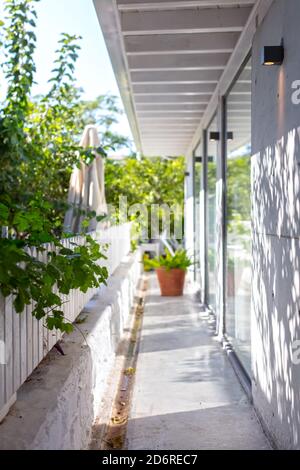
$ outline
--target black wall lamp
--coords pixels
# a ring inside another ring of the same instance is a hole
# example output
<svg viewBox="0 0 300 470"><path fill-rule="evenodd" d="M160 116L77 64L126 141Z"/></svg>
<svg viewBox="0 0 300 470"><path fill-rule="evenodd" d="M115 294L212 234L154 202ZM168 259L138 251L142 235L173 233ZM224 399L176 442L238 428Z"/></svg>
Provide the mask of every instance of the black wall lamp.
<svg viewBox="0 0 300 470"><path fill-rule="evenodd" d="M210 141L219 141L220 139L220 133L218 132L210 132L209 137Z"/></svg>
<svg viewBox="0 0 300 470"><path fill-rule="evenodd" d="M220 139L220 133L218 132L210 132L209 137L210 141L219 141ZM233 132L229 131L228 133L227 131L227 140L233 140Z"/></svg>
<svg viewBox="0 0 300 470"><path fill-rule="evenodd" d="M262 50L262 65L267 66L278 66L282 65L284 58L284 51L283 40L280 46L264 46Z"/></svg>

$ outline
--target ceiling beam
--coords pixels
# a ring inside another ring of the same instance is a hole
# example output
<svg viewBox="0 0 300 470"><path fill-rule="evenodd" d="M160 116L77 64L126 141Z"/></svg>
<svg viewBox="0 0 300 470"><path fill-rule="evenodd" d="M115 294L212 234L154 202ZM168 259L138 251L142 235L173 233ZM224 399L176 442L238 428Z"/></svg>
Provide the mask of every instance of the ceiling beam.
<svg viewBox="0 0 300 470"><path fill-rule="evenodd" d="M199 116L195 116L189 117L191 116L157 116L153 117L153 116L149 117L141 116L139 120L140 123L145 123L143 124L153 121L151 122L156 122L160 124L161 125L165 124L165 123L173 121L174 122L180 123L183 121L188 121L192 123L195 123L199 122ZM201 114L200 117L201 119Z"/></svg>
<svg viewBox="0 0 300 470"><path fill-rule="evenodd" d="M182 0L178 1L170 0L156 0L152 1L138 0L117 0L119 11L126 11L158 11L168 9L198 8L212 7L217 6L222 6L249 5L254 4L256 0Z"/></svg>
<svg viewBox="0 0 300 470"><path fill-rule="evenodd" d="M133 89L135 96L142 94L142 96L148 95L153 95L160 96L170 94L172 95L177 94L181 94L187 96L198 95L198 96L210 94L214 92L216 85L208 84L187 84L181 83L177 84L172 83L168 84L159 84L133 85Z"/></svg>
<svg viewBox="0 0 300 470"><path fill-rule="evenodd" d="M174 107L189 106L198 107L207 107L204 105L208 105L208 101L179 101L181 102L176 101L172 102L165 101L161 101L159 102L155 102L151 103L147 102L136 102L136 109L138 109L143 110L141 109L147 110L151 109L153 106L153 110L157 110L161 106L165 108L166 106L170 109L174 109ZM239 103L242 105L245 103Z"/></svg>
<svg viewBox="0 0 300 470"><path fill-rule="evenodd" d="M163 136L157 135L151 134L153 135L142 135L143 143L149 141L153 143L156 142L157 139L161 140L162 137L163 140L174 141L175 137L175 134L170 134ZM190 134L185 134L187 135L184 135L176 137L177 141L180 139L181 139L188 142L190 140L191 136Z"/></svg>
<svg viewBox="0 0 300 470"><path fill-rule="evenodd" d="M180 133L180 134L176 131L177 132L172 131L174 132L166 132L162 133L156 132L146 133L148 132L142 132L141 135L143 139L147 138L151 138L154 142L156 138L164 137L167 138L172 138L176 136L176 138L183 137L189 138L192 136L192 132Z"/></svg>
<svg viewBox="0 0 300 470"><path fill-rule="evenodd" d="M150 112L142 111L138 111L137 114L140 119L153 119L158 118L156 119L164 118L174 120L176 119L193 120L196 118L201 118L203 115L203 111L202 113L198 110L192 111L188 111L176 110L176 113L174 117L174 110L170 111L164 111L158 110L160 111L148 111Z"/></svg>
<svg viewBox="0 0 300 470"><path fill-rule="evenodd" d="M157 103L154 107L148 104L144 105L136 104L136 107L138 115L145 114L154 114L158 112L173 113L173 112L180 113L196 113L200 111L204 112L208 104L186 104L182 103L164 104L159 104Z"/></svg>
<svg viewBox="0 0 300 470"><path fill-rule="evenodd" d="M153 70L151 71L170 70L223 70L227 64L230 54L218 53L211 54L200 54L195 56L191 55L173 55L173 54L166 56L157 55L147 56L129 56L128 61L129 67L132 72L137 71L146 71Z"/></svg>
<svg viewBox="0 0 300 470"><path fill-rule="evenodd" d="M161 95L135 95L135 99L136 107L139 105L145 105L154 106L164 104L173 104L171 105L178 104L207 104L211 98L211 94L202 95L190 96L171 94Z"/></svg>
<svg viewBox="0 0 300 470"><path fill-rule="evenodd" d="M155 137L154 141L152 136L148 137L143 137L143 145L146 143L153 144L153 142L157 143L161 143L160 142L171 144L169 143L177 143L175 144L181 143L188 142L190 137L189 136L177 137L173 135L174 136L165 136L167 137L159 136Z"/></svg>
<svg viewBox="0 0 300 470"><path fill-rule="evenodd" d="M259 26L263 21L268 11L274 0L257 0L253 8L242 33L238 41L225 70L222 75L205 113L200 123L190 144L186 150L186 155L191 155L199 140L199 136L201 136L203 131L207 126L216 111L220 97L226 95L227 92L235 77L237 72L242 66L245 59L250 51L254 36ZM249 88L245 93L251 93L251 83L250 81ZM237 83L234 88L236 88L241 84ZM252 73L249 69L247 73Z"/></svg>
<svg viewBox="0 0 300 470"><path fill-rule="evenodd" d="M157 36L153 35L137 36L128 36L124 38L127 55L152 55L157 54L162 55L171 54L198 54L210 52L221 53L231 53L233 50L238 39L239 33L228 33L202 34L177 34Z"/></svg>
<svg viewBox="0 0 300 470"><path fill-rule="evenodd" d="M162 124L160 122L158 123L152 121L144 122L140 121L139 126L139 128L141 132L148 131L159 131L163 130L168 131L173 131L177 129L186 131L193 130L197 127L194 123L182 122L183 123L173 122L167 121Z"/></svg>
<svg viewBox="0 0 300 470"><path fill-rule="evenodd" d="M241 32L248 19L252 7L244 7L242 8L229 8L215 9L211 8L203 9L183 9L179 15L177 10L171 10L161 11L158 15L156 11L131 12L120 12L123 36L136 35L163 34L202 33L235 32Z"/></svg>
<svg viewBox="0 0 300 470"><path fill-rule="evenodd" d="M168 71L150 72L149 70L141 72L131 72L131 76L132 84L150 83L159 83L163 82L172 83L210 83L217 84L222 74L222 70L213 70L191 71L180 70L173 72Z"/></svg>

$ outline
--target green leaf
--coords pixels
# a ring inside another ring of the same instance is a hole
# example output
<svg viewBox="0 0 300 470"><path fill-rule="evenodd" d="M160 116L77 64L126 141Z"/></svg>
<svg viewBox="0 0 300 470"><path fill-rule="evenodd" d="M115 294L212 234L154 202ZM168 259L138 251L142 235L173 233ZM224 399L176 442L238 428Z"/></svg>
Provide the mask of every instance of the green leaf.
<svg viewBox="0 0 300 470"><path fill-rule="evenodd" d="M15 298L13 302L16 312L19 313L23 312L24 308L25 308L25 304L23 296L19 293Z"/></svg>

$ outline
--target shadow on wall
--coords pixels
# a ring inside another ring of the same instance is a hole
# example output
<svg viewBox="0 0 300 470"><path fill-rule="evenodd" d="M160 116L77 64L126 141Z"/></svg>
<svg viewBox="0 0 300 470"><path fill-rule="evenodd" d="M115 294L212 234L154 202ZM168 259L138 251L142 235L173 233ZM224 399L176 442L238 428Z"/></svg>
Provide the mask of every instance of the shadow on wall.
<svg viewBox="0 0 300 470"><path fill-rule="evenodd" d="M300 128L292 130L273 147L268 148L252 157L252 183L253 205L252 209L253 231L253 282L252 347L253 393L255 406L265 422L273 437L280 447L288 448L300 448L300 364L293 362L293 343L300 338L300 211Z"/></svg>

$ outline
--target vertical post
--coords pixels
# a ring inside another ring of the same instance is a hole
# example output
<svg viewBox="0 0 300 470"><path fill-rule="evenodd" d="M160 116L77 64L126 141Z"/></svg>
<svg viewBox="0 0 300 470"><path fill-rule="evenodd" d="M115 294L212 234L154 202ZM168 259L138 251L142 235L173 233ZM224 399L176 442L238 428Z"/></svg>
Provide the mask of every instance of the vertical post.
<svg viewBox="0 0 300 470"><path fill-rule="evenodd" d="M226 249L227 243L226 238L226 174L227 134L226 111L226 98L222 96L220 103L218 117L220 133L220 144L218 149L217 170L217 257L217 330L216 332L219 338L223 338L226 331Z"/></svg>
<svg viewBox="0 0 300 470"><path fill-rule="evenodd" d="M192 192L193 190L193 261L195 262L193 271L194 275L193 279L196 283L196 269L197 271L196 262L196 244L197 236L196 232L197 228L196 223L196 165L195 160L196 154L195 150L193 150L192 155L192 173L193 181L192 183L193 187Z"/></svg>
<svg viewBox="0 0 300 470"><path fill-rule="evenodd" d="M185 190L185 213L184 222L185 226L184 243L186 249L190 257L192 255L194 247L194 238L193 231L194 223L194 208L193 179L193 154L189 154L187 157L186 162ZM191 273L191 270L188 272Z"/></svg>
<svg viewBox="0 0 300 470"><path fill-rule="evenodd" d="M208 227L207 223L208 219L207 214L207 162L208 154L207 143L207 130L203 130L202 141L203 148L202 165L202 193L203 195L201 203L203 204L202 237L202 250L201 248L202 257L201 261L202 267L203 276L202 276L204 284L202 290L202 301L206 306L208 302L208 245Z"/></svg>

